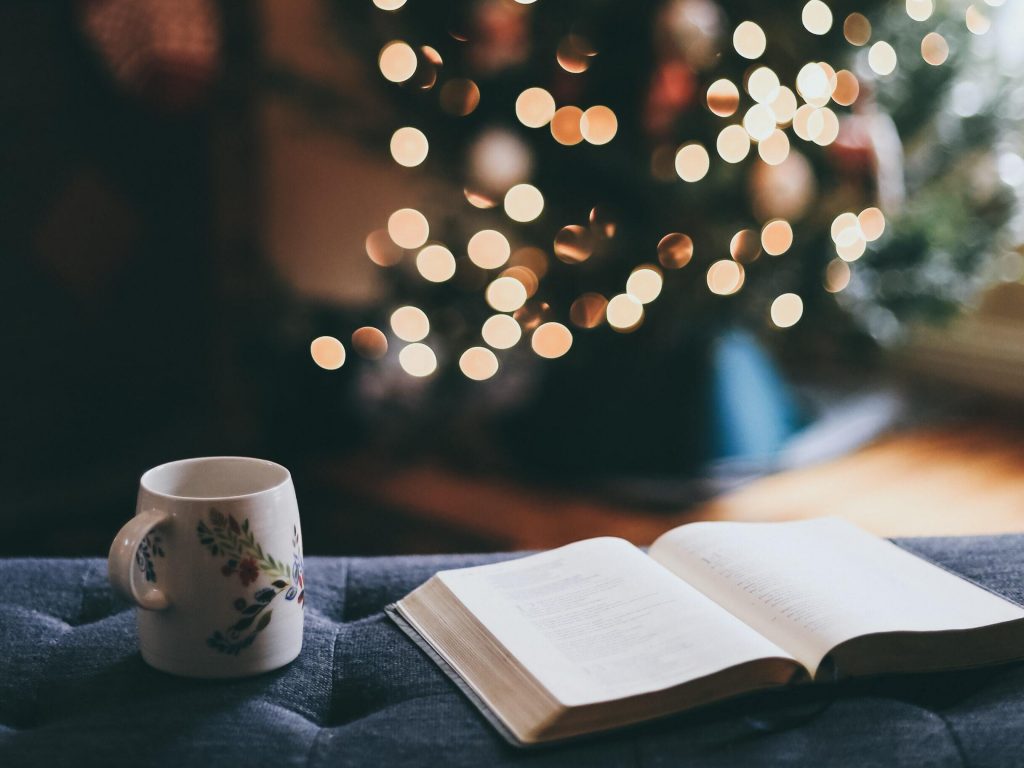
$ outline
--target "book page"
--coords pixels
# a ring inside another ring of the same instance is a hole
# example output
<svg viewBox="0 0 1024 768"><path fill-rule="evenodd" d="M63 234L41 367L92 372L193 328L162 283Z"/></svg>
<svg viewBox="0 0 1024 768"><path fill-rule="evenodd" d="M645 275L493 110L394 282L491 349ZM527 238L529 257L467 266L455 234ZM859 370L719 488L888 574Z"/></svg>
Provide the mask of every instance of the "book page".
<svg viewBox="0 0 1024 768"><path fill-rule="evenodd" d="M831 649L843 642L867 634L889 632L930 632L976 628L1024 618L1023 609L842 520L828 518L786 523L693 523L666 532L650 549L652 557L789 652L813 673Z"/></svg>
<svg viewBox="0 0 1024 768"><path fill-rule="evenodd" d="M791 658L784 651L622 539L600 538L579 542L544 553L502 563L438 573L438 577L512 655L565 707L594 703L667 688L746 662L763 658Z"/></svg>

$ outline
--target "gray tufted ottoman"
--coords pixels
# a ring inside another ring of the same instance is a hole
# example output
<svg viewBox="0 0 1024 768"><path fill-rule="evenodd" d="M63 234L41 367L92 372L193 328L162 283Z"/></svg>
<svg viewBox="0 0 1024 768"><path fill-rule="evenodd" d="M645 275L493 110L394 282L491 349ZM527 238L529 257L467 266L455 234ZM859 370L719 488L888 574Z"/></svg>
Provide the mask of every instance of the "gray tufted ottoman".
<svg viewBox="0 0 1024 768"><path fill-rule="evenodd" d="M108 589L104 560L6 560L0 568L0 766L365 766L482 766L518 764L607 766L846 765L1024 766L1024 665L960 672L938 676L893 678L755 696L594 739L531 751L517 751L505 744L441 673L380 611L440 569L496 560L510 555L376 558L310 558L307 562L308 589L304 651L293 665L261 677L231 682L208 682L174 678L146 668L137 651L132 612ZM980 538L903 540L899 543L1020 602L1024 599L1024 535Z"/></svg>

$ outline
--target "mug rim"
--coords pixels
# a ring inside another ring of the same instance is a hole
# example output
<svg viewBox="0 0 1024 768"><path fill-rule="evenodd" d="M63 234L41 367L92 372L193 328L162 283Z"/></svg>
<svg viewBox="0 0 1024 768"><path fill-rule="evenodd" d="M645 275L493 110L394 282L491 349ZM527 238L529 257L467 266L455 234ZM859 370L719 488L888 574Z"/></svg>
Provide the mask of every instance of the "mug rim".
<svg viewBox="0 0 1024 768"><path fill-rule="evenodd" d="M221 502L237 500L259 496L280 489L291 481L291 475L289 470L281 464L270 460L253 457L229 455L193 457L175 460L152 467L144 472L140 478L140 488L147 493L160 498L178 501L214 501ZM215 462L224 460L236 460L255 464L259 464L279 470L284 473L282 478L279 482L249 493L228 495L206 496L190 496L167 493L153 488L149 483L154 473L173 467L177 467L208 462Z"/></svg>

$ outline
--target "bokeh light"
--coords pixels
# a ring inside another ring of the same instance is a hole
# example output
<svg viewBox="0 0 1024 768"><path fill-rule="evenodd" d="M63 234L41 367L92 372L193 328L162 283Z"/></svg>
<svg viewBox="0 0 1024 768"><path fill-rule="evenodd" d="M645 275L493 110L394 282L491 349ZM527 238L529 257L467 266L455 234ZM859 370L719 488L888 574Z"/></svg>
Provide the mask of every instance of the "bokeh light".
<svg viewBox="0 0 1024 768"><path fill-rule="evenodd" d="M784 293L776 298L772 303L770 313L773 323L780 328L786 328L791 327L799 321L803 313L803 303L801 297L794 293Z"/></svg>
<svg viewBox="0 0 1024 768"><path fill-rule="evenodd" d="M779 93L775 100L770 105L779 125L787 125L792 121L798 106L796 96L791 89L786 86L780 86Z"/></svg>
<svg viewBox="0 0 1024 768"><path fill-rule="evenodd" d="M965 14L965 20L968 30L975 35L983 35L987 33L991 26L991 22L987 15L975 4L972 4L967 7Z"/></svg>
<svg viewBox="0 0 1024 768"><path fill-rule="evenodd" d="M757 102L763 104L770 104L779 96L780 86L779 78L772 69L763 66L755 69L749 76L746 83L747 93Z"/></svg>
<svg viewBox="0 0 1024 768"><path fill-rule="evenodd" d="M818 35L824 35L831 29L833 18L832 13L828 6L821 0L810 0L804 6L801 13L801 20L804 27L813 34Z"/></svg>
<svg viewBox="0 0 1024 768"><path fill-rule="evenodd" d="M594 52L588 41L578 35L571 34L564 37L559 44L556 51L556 60L561 68L571 74L579 74L585 72L590 67L590 59Z"/></svg>
<svg viewBox="0 0 1024 768"><path fill-rule="evenodd" d="M741 265L730 259L724 259L714 262L709 268L707 274L707 284L712 293L720 295L728 295L736 293L742 286L744 281L744 271Z"/></svg>
<svg viewBox="0 0 1024 768"><path fill-rule="evenodd" d="M556 110L555 100L547 90L539 87L532 87L523 91L518 97L515 104L516 115L522 124L531 128L540 128L551 122Z"/></svg>
<svg viewBox="0 0 1024 768"><path fill-rule="evenodd" d="M371 326L364 326L353 332L351 339L353 349L362 357L371 360L377 360L383 358L388 350L388 343L386 335L380 330Z"/></svg>
<svg viewBox="0 0 1024 768"><path fill-rule="evenodd" d="M505 236L495 230L485 229L474 234L470 239L467 246L467 250L470 260L482 269L494 269L499 268L507 262L511 253L511 248Z"/></svg>
<svg viewBox="0 0 1024 768"><path fill-rule="evenodd" d="M378 62L381 73L389 82L401 83L410 79L416 71L417 65L417 59L415 51L406 43L402 41L392 41L384 46L380 52Z"/></svg>
<svg viewBox="0 0 1024 768"><path fill-rule="evenodd" d="M793 231L789 222L783 219L776 219L769 222L762 228L761 237L761 246L767 254L774 256L781 255L789 249L793 242Z"/></svg>
<svg viewBox="0 0 1024 768"><path fill-rule="evenodd" d="M344 364L346 357L345 349L340 340L331 336L321 336L311 341L310 350L312 358L318 367L328 370L336 370Z"/></svg>
<svg viewBox="0 0 1024 768"><path fill-rule="evenodd" d="M806 141L811 141L812 137L809 131L809 122L810 118L818 109L808 104L804 104L797 109L793 119L792 127L794 132L800 138Z"/></svg>
<svg viewBox="0 0 1024 768"><path fill-rule="evenodd" d="M678 176L683 180L689 182L696 182L703 178L707 173L710 167L710 157L704 146L698 143L692 143L682 146L675 155L675 169Z"/></svg>
<svg viewBox="0 0 1024 768"><path fill-rule="evenodd" d="M626 292L642 304L646 304L655 300L661 293L663 286L663 277L660 269L654 265L647 264L636 267L631 273L626 284Z"/></svg>
<svg viewBox="0 0 1024 768"><path fill-rule="evenodd" d="M509 189L504 198L504 209L509 218L519 222L527 222L535 220L543 212L544 200L542 193L535 187L529 184L517 184Z"/></svg>
<svg viewBox="0 0 1024 768"><path fill-rule="evenodd" d="M522 335L522 330L518 322L509 315L503 314L497 314L488 318L483 324L481 333L485 343L496 349L507 349L517 345Z"/></svg>
<svg viewBox="0 0 1024 768"><path fill-rule="evenodd" d="M752 21L743 21L736 28L733 35L733 46L737 53L747 59L756 59L764 53L766 46L766 37L761 27Z"/></svg>
<svg viewBox="0 0 1024 768"><path fill-rule="evenodd" d="M775 166L784 162L789 155L790 147L790 143L788 137L785 132L779 129L774 129L770 135L758 144L758 153L762 160L769 165Z"/></svg>
<svg viewBox="0 0 1024 768"><path fill-rule="evenodd" d="M537 355L550 359L561 357L568 352L572 344L573 338L570 330L563 324L556 322L546 322L536 328L531 339L531 347Z"/></svg>
<svg viewBox="0 0 1024 768"><path fill-rule="evenodd" d="M413 249L422 246L427 240L429 236L429 225L424 215L415 209L404 208L396 211L389 217L387 227L388 233L395 244L405 249Z"/></svg>
<svg viewBox="0 0 1024 768"><path fill-rule="evenodd" d="M855 12L847 16L844 22L843 30L845 39L852 45L857 46L862 46L869 42L871 37L872 29L870 22L863 14Z"/></svg>
<svg viewBox="0 0 1024 768"><path fill-rule="evenodd" d="M908 16L917 21L925 21L932 15L934 8L933 0L906 0L905 6Z"/></svg>
<svg viewBox="0 0 1024 768"><path fill-rule="evenodd" d="M933 66L940 66L947 60L949 53L949 47L947 42L943 36L936 32L932 32L925 35L921 43L921 54L924 61Z"/></svg>
<svg viewBox="0 0 1024 768"><path fill-rule="evenodd" d="M475 111L480 101L480 89L473 80L462 78L454 78L443 85L440 91L440 105L445 112L457 116L466 116Z"/></svg>
<svg viewBox="0 0 1024 768"><path fill-rule="evenodd" d="M603 238L610 238L614 237L617 229L617 224L611 212L602 206L596 206L591 209L588 218L592 230L596 236Z"/></svg>
<svg viewBox="0 0 1024 768"><path fill-rule="evenodd" d="M579 107L573 106L564 106L555 111L550 123L551 134L558 143L567 146L579 144L584 138L580 129L580 123L583 113Z"/></svg>
<svg viewBox="0 0 1024 768"><path fill-rule="evenodd" d="M715 81L708 87L706 98L709 110L716 115L722 117L728 117L735 113L738 108L740 95L736 85L729 80L724 78Z"/></svg>
<svg viewBox="0 0 1024 768"><path fill-rule="evenodd" d="M886 76L892 73L895 69L897 65L897 56L895 50L888 42L882 41L878 41L871 46L868 55L868 63L872 71L881 76Z"/></svg>
<svg viewBox="0 0 1024 768"><path fill-rule="evenodd" d="M594 243L590 229L579 225L569 225L562 228L556 235L554 242L554 252L557 258L563 262L573 264L585 261L592 255Z"/></svg>
<svg viewBox="0 0 1024 768"><path fill-rule="evenodd" d="M416 259L416 266L418 271L423 278L431 282L438 283L445 282L455 275L456 267L456 261L450 250L439 244L430 244L418 252Z"/></svg>
<svg viewBox="0 0 1024 768"><path fill-rule="evenodd" d="M827 265L825 274L824 285L825 289L831 293L838 293L847 287L851 279L852 271L848 263L838 258L833 260Z"/></svg>
<svg viewBox="0 0 1024 768"><path fill-rule="evenodd" d="M407 167L414 167L420 164L426 159L429 147L427 138L423 132L413 127L402 127L395 131L390 142L390 151L393 158L398 164Z"/></svg>
<svg viewBox="0 0 1024 768"><path fill-rule="evenodd" d="M864 237L869 243L876 240L883 234L885 227L885 219L884 215L880 209L876 207L870 207L860 212L857 217L859 226Z"/></svg>
<svg viewBox="0 0 1024 768"><path fill-rule="evenodd" d="M828 106L813 111L808 120L808 132L815 143L825 147L830 144L838 137L839 123L837 115Z"/></svg>
<svg viewBox="0 0 1024 768"><path fill-rule="evenodd" d="M403 250L391 238L387 230L379 229L371 232L367 237L365 243L366 252L371 261L375 264L382 267L390 267L399 263L403 255Z"/></svg>
<svg viewBox="0 0 1024 768"><path fill-rule="evenodd" d="M415 342L420 341L428 335L430 328L429 320L424 312L417 307L411 306L398 307L391 315L390 322L392 330L399 339L409 342Z"/></svg>
<svg viewBox="0 0 1024 768"><path fill-rule="evenodd" d="M395 11L405 5L406 0L373 0L373 4L378 8L387 11Z"/></svg>
<svg viewBox="0 0 1024 768"><path fill-rule="evenodd" d="M716 143L716 147L719 154L726 162L737 163L743 160L749 152L750 146L750 139L746 130L740 125L728 125L719 133Z"/></svg>
<svg viewBox="0 0 1024 768"><path fill-rule="evenodd" d="M584 139L588 142L595 145L604 145L611 141L616 135L618 126L617 118L612 110L606 106L599 105L591 107L584 111L580 119L579 128Z"/></svg>
<svg viewBox="0 0 1024 768"><path fill-rule="evenodd" d="M589 329L597 327L604 321L607 302L604 296L598 293L588 292L575 299L570 308L570 321L579 328Z"/></svg>
<svg viewBox="0 0 1024 768"><path fill-rule="evenodd" d="M798 93L811 105L820 107L826 104L831 94L831 89L827 72L818 62L809 62L802 67L798 73L796 80L796 88Z"/></svg>
<svg viewBox="0 0 1024 768"><path fill-rule="evenodd" d="M754 104L745 114L743 118L743 126L752 140L759 141L766 139L776 128L776 118L770 107L765 104Z"/></svg>
<svg viewBox="0 0 1024 768"><path fill-rule="evenodd" d="M513 266L503 270L500 274L501 277L509 277L514 279L521 283L526 290L527 298L532 297L536 292L539 287L539 280L536 274L530 268L523 266Z"/></svg>
<svg viewBox="0 0 1024 768"><path fill-rule="evenodd" d="M437 370L437 360L434 351L427 345L420 343L414 343L406 346L399 353L399 363L403 370L410 375L418 378L427 377Z"/></svg>
<svg viewBox="0 0 1024 768"><path fill-rule="evenodd" d="M668 233L660 240L657 247L658 258L661 265L669 269L678 269L687 265L692 258L694 247L692 239L687 235L680 233Z"/></svg>
<svg viewBox="0 0 1024 768"><path fill-rule="evenodd" d="M485 298L489 306L500 312L512 312L520 308L526 301L528 297L526 288L521 282L512 277L502 276L491 282L486 289Z"/></svg>
<svg viewBox="0 0 1024 768"><path fill-rule="evenodd" d="M467 349L459 359L459 368L467 378L477 381L487 380L497 373L499 366L498 360L493 352L485 347L478 346Z"/></svg>
<svg viewBox="0 0 1024 768"><path fill-rule="evenodd" d="M848 70L843 69L836 73L836 85L832 94L832 99L838 104L842 106L851 106L856 100L859 94L860 90L859 82L854 74Z"/></svg>
<svg viewBox="0 0 1024 768"><path fill-rule="evenodd" d="M508 263L513 266L523 266L528 268L539 278L543 278L548 270L548 258L544 251L535 246L523 246L515 250L512 254Z"/></svg>
<svg viewBox="0 0 1024 768"><path fill-rule="evenodd" d="M761 248L759 234L752 229L744 229L734 234L730 241L730 254L734 260L742 264L748 264L756 260L760 255Z"/></svg>
<svg viewBox="0 0 1024 768"><path fill-rule="evenodd" d="M644 317L643 304L634 297L624 293L614 296L608 303L606 309L606 316L609 326L620 332L630 332L640 325Z"/></svg>

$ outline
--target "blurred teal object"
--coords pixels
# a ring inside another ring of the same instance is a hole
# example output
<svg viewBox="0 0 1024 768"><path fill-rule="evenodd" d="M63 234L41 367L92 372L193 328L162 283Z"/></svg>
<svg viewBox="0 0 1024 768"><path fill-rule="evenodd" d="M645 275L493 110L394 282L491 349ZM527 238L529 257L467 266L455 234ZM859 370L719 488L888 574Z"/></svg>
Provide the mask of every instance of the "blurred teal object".
<svg viewBox="0 0 1024 768"><path fill-rule="evenodd" d="M808 424L808 418L799 407L787 383L764 349L750 333L734 329L718 337L711 345L709 394L711 401L711 451L713 459L737 459L764 460L776 455L794 434Z"/></svg>

